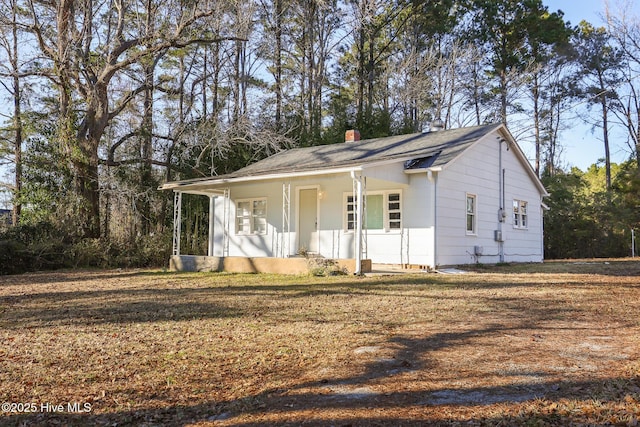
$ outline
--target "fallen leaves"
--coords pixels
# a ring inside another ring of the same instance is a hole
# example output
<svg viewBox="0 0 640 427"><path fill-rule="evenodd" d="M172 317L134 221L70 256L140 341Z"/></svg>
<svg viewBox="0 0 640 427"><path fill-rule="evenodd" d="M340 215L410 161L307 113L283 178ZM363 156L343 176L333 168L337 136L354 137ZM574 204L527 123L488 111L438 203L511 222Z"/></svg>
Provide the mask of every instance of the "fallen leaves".
<svg viewBox="0 0 640 427"><path fill-rule="evenodd" d="M515 266L512 271L499 270L459 276L415 275L370 278L338 277L316 278L263 275L169 274L154 272L61 272L0 278L0 301L6 308L0 317L0 397L3 401L90 402L93 411L78 418L41 414L10 415L19 423L96 424L281 424L290 423L395 425L401 423L488 425L583 424L605 423L637 426L640 396L638 355L640 288L637 263L609 264L605 274L597 275L590 264L588 274L561 270L560 265Z"/></svg>

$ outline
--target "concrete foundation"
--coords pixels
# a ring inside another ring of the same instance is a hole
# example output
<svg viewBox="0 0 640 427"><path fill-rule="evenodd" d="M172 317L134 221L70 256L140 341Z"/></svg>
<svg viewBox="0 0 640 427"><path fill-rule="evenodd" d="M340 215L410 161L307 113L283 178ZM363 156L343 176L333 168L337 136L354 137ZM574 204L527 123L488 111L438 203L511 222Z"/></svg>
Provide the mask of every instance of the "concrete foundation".
<svg viewBox="0 0 640 427"><path fill-rule="evenodd" d="M347 259L325 260L320 264L313 258L308 259L300 257L285 258L249 257L217 257L186 255L175 255L170 258L169 267L171 271L200 272L216 272L253 273L300 274L308 274L331 263L331 268L351 274L355 273L355 259ZM371 260L362 260L361 267L361 273L371 272L372 266Z"/></svg>

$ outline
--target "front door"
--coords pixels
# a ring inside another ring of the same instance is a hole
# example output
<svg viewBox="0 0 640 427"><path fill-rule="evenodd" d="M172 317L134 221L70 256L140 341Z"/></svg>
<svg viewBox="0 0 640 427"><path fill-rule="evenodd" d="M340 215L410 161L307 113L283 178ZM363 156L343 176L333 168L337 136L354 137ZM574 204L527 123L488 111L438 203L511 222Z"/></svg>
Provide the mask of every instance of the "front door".
<svg viewBox="0 0 640 427"><path fill-rule="evenodd" d="M301 189L299 192L299 243L298 247L300 252L305 252L318 253L318 196L316 187L310 189Z"/></svg>

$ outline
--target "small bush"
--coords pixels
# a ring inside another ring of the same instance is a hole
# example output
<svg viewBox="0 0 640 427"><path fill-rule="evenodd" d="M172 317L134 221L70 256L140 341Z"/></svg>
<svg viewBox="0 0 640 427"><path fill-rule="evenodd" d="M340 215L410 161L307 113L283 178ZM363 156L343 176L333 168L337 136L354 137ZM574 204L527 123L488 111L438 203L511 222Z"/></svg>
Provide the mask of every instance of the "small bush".
<svg viewBox="0 0 640 427"><path fill-rule="evenodd" d="M341 275L348 274L346 270L340 268L335 260L322 258L318 257L308 258L307 263L309 267L309 271L312 276L330 276Z"/></svg>
<svg viewBox="0 0 640 427"><path fill-rule="evenodd" d="M85 267L96 267L103 268L109 266L109 243L101 239L84 239L70 246L68 253L74 268Z"/></svg>
<svg viewBox="0 0 640 427"><path fill-rule="evenodd" d="M108 252L110 256L108 262L109 266L116 267L157 267L164 266L167 262L171 253L171 235L167 234L153 234L148 236L140 236L134 240L129 242L121 242L111 243Z"/></svg>

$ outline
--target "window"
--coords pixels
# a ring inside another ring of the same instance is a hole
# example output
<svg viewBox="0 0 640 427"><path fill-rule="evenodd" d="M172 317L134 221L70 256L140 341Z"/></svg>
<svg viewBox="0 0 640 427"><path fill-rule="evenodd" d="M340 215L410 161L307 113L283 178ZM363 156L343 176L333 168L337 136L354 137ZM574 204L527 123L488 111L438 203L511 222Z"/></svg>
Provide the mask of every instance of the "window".
<svg viewBox="0 0 640 427"><path fill-rule="evenodd" d="M401 218L401 196L400 192L385 192L381 193L366 194L366 210L365 223L363 227L369 230L400 230L402 225ZM352 195L346 195L346 230L349 231L355 230L356 224L356 203L357 199Z"/></svg>
<svg viewBox="0 0 640 427"><path fill-rule="evenodd" d="M237 234L266 234L267 230L266 211L267 203L266 199L252 199L248 200L238 200L236 206L236 228Z"/></svg>
<svg viewBox="0 0 640 427"><path fill-rule="evenodd" d="M466 199L466 233L472 235L470 234L476 235L476 228L477 206L477 200L476 195L471 194L467 194Z"/></svg>
<svg viewBox="0 0 640 427"><path fill-rule="evenodd" d="M401 227L401 214L400 197L400 193L389 193L388 196L388 219L389 229L395 229L399 230Z"/></svg>
<svg viewBox="0 0 640 427"><path fill-rule="evenodd" d="M355 230L355 215L356 207L355 200L354 196L347 196L346 207L347 216L346 225L346 230Z"/></svg>
<svg viewBox="0 0 640 427"><path fill-rule="evenodd" d="M515 200L513 202L513 222L514 228L524 229L528 228L527 201Z"/></svg>
<svg viewBox="0 0 640 427"><path fill-rule="evenodd" d="M366 195L366 223L365 227L370 230L379 229L384 229L384 201L382 193L377 195Z"/></svg>

